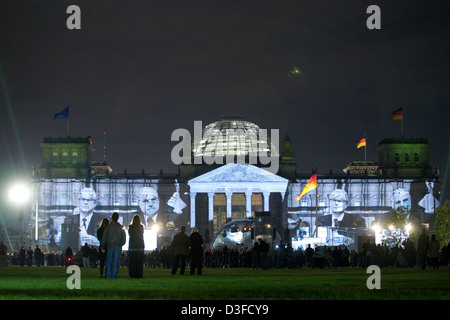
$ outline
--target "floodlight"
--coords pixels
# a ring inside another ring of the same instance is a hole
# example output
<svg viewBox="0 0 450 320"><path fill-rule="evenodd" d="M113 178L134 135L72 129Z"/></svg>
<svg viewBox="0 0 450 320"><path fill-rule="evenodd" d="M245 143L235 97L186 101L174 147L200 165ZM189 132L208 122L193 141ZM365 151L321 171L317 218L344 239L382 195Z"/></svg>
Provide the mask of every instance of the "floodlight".
<svg viewBox="0 0 450 320"><path fill-rule="evenodd" d="M30 196L30 192L29 188L25 185L21 184L17 184L10 189L9 194L9 199L14 203L19 204L23 204L27 202L29 200Z"/></svg>
<svg viewBox="0 0 450 320"><path fill-rule="evenodd" d="M405 230L408 232L410 232L411 228L412 228L411 224L406 224L405 226Z"/></svg>

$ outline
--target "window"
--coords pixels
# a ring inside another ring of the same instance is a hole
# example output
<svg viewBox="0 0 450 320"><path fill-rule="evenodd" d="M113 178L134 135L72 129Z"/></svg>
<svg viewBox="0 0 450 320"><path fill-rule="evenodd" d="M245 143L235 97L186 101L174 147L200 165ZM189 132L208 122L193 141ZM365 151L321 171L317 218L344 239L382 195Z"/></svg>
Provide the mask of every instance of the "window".
<svg viewBox="0 0 450 320"><path fill-rule="evenodd" d="M396 153L395 156L395 162L399 162L400 161L400 157L399 153Z"/></svg>
<svg viewBox="0 0 450 320"><path fill-rule="evenodd" d="M68 153L67 152L63 152L62 155L62 161L66 162L68 159Z"/></svg>
<svg viewBox="0 0 450 320"><path fill-rule="evenodd" d="M415 153L414 157L414 161L417 162L419 162L419 154L417 153Z"/></svg>
<svg viewBox="0 0 450 320"><path fill-rule="evenodd" d="M77 152L73 152L72 155L72 160L73 162L77 162L78 160L78 153Z"/></svg>
<svg viewBox="0 0 450 320"><path fill-rule="evenodd" d="M410 160L409 153L405 153L405 162L410 162Z"/></svg>
<svg viewBox="0 0 450 320"><path fill-rule="evenodd" d="M58 159L58 153L57 152L53 152L52 155L52 161L57 161Z"/></svg>

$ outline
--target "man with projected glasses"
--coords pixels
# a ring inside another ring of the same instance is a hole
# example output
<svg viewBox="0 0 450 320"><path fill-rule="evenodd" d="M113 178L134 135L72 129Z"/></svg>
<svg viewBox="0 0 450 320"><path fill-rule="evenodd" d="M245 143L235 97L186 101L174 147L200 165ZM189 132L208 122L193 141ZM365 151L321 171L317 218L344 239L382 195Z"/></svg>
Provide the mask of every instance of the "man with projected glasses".
<svg viewBox="0 0 450 320"><path fill-rule="evenodd" d="M80 237L80 244L84 245L86 243L89 245L99 245L99 242L96 236L96 232L102 219L102 216L94 211L97 201L97 196L95 190L91 188L84 188L80 190L79 199L79 206L75 208L73 212L75 220L74 222L79 223Z"/></svg>

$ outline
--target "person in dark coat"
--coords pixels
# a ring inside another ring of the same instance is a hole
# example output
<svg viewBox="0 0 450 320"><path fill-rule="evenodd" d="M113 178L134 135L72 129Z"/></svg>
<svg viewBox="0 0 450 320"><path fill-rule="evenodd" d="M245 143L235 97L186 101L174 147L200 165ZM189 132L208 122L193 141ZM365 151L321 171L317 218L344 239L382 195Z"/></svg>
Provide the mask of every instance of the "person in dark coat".
<svg viewBox="0 0 450 320"><path fill-rule="evenodd" d="M27 258L26 256L27 265L31 267L32 266L33 258L33 251L31 247L29 247L29 249L27 251Z"/></svg>
<svg viewBox="0 0 450 320"><path fill-rule="evenodd" d="M34 250L34 254L36 265L39 267L40 266L42 261L41 257L42 253L41 249L40 249L37 244L36 247Z"/></svg>
<svg viewBox="0 0 450 320"><path fill-rule="evenodd" d="M143 278L144 250L144 227L141 221L140 216L136 214L133 218L128 230L129 234L128 262L128 265L130 278Z"/></svg>
<svg viewBox="0 0 450 320"><path fill-rule="evenodd" d="M109 222L108 218L103 218L103 219L97 231L97 239L99 240L100 244L98 252L98 256L100 271L100 278L104 277L103 276L103 271L105 267L106 261L106 249L107 251L106 245L102 242L103 233L105 229Z"/></svg>
<svg viewBox="0 0 450 320"><path fill-rule="evenodd" d="M177 272L178 266L181 259L180 276L184 274L186 264L186 260L189 254L190 241L189 237L185 233L186 227L182 226L179 233L176 234L173 239L171 245L173 246L175 253L175 258L172 269L172 273L174 276Z"/></svg>
<svg viewBox="0 0 450 320"><path fill-rule="evenodd" d="M197 274L201 275L202 273L202 269L203 247L203 241L202 237L198 232L198 228L193 228L192 233L189 238L190 240L191 248L190 252L191 256L191 264L190 275L195 274L195 269L197 269Z"/></svg>
<svg viewBox="0 0 450 320"><path fill-rule="evenodd" d="M260 266L261 268L261 254L259 246L259 244L256 240L252 249L252 265L253 271L256 267L257 271Z"/></svg>
<svg viewBox="0 0 450 320"><path fill-rule="evenodd" d="M4 244L3 241L1 241L0 246L0 267L8 266L7 257L7 248Z"/></svg>
<svg viewBox="0 0 450 320"><path fill-rule="evenodd" d="M427 260L429 247L429 239L427 234L426 233L425 229L422 229L422 232L418 239L417 252L418 258L418 262L421 266L422 270L425 270L427 264Z"/></svg>

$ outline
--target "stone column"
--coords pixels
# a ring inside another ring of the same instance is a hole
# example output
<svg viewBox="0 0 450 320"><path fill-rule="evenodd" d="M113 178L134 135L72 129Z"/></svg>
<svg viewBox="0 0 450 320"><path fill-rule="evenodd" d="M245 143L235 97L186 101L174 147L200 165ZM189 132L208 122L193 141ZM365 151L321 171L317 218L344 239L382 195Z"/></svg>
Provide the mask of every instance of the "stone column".
<svg viewBox="0 0 450 320"><path fill-rule="evenodd" d="M269 204L270 192L264 192L263 195L264 204L263 211L269 211Z"/></svg>
<svg viewBox="0 0 450 320"><path fill-rule="evenodd" d="M214 217L214 197L215 193L213 192L208 192L208 220L209 222L213 221Z"/></svg>
<svg viewBox="0 0 450 320"><path fill-rule="evenodd" d="M252 193L253 192L249 191L245 193L246 209L246 218L251 218L252 216L251 207Z"/></svg>
<svg viewBox="0 0 450 320"><path fill-rule="evenodd" d="M196 192L191 192L190 195L190 227L193 228L196 226L196 211L195 206Z"/></svg>
<svg viewBox="0 0 450 320"><path fill-rule="evenodd" d="M207 230L206 230L208 234L207 239L210 240L205 242L209 242L208 243L213 240L212 237L213 239L214 219L214 199L215 193L213 192L208 192L208 224Z"/></svg>
<svg viewBox="0 0 450 320"><path fill-rule="evenodd" d="M226 192L226 208L227 222L228 222L232 220L232 197L233 193L231 192Z"/></svg>

